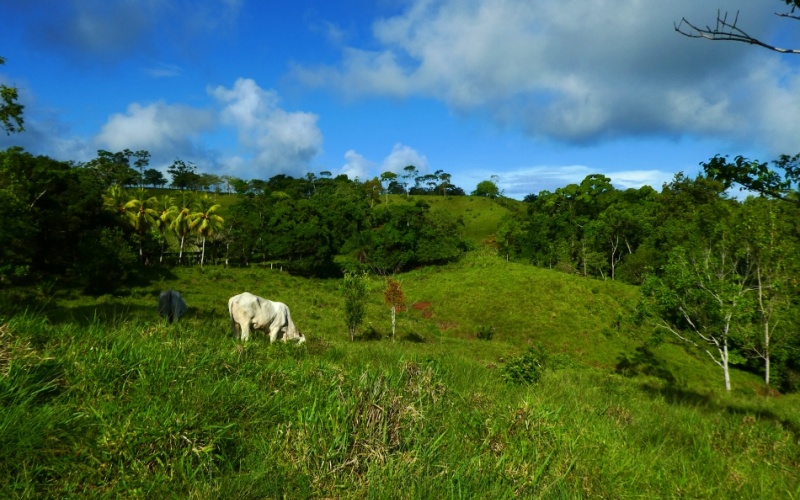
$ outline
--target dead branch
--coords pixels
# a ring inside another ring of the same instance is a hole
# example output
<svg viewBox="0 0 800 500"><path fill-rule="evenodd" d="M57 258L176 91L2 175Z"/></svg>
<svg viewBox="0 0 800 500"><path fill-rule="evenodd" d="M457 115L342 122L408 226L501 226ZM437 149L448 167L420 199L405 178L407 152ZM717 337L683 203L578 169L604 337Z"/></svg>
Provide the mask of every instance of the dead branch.
<svg viewBox="0 0 800 500"><path fill-rule="evenodd" d="M762 41L750 35L738 26L738 21L739 13L738 10L732 21L728 19L728 12L723 13L718 11L716 19L716 24L714 28L708 26L701 28L688 21L684 16L679 23L674 24L674 29L679 33L690 38L702 38L714 41L732 41L741 42L762 47L777 52L787 54L800 54L800 49L790 49L778 47ZM800 20L800 16L790 13L776 13L777 16Z"/></svg>

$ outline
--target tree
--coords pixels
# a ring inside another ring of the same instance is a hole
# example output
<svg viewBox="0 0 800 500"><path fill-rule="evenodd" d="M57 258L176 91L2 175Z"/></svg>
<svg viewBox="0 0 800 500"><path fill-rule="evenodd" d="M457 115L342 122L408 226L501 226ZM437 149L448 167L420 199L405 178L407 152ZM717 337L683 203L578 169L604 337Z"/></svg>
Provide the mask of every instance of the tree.
<svg viewBox="0 0 800 500"><path fill-rule="evenodd" d="M739 26L739 11L731 19L727 12L718 11L714 28L709 26L699 27L683 17L680 22L673 25L676 32L691 38L702 38L714 41L731 41L742 42L752 45L756 45L776 52L788 54L800 54L800 49L782 48L750 35ZM788 12L776 13L777 16L794 20L800 20L800 15L795 14L800 7L800 0L780 0L791 8Z"/></svg>
<svg viewBox="0 0 800 500"><path fill-rule="evenodd" d="M679 247L673 251L661 277L652 276L646 280L642 288L645 299L644 306L656 319L655 325L658 329L670 332L686 344L706 354L722 369L726 391L731 391L730 366L732 359L731 338L745 322L748 311L752 310L748 282L750 271L740 255L735 252L732 243L727 235L719 235L716 241L696 246Z"/></svg>
<svg viewBox="0 0 800 500"><path fill-rule="evenodd" d="M800 206L800 197L797 190L800 186L800 153L793 156L781 155L778 160L773 161L773 169L767 164L740 156L736 156L732 162L728 162L728 157L717 155L708 161L700 164L703 168L707 176L721 182L727 190L734 184L740 185L740 190L744 189L752 191L764 196L780 199Z"/></svg>
<svg viewBox="0 0 800 500"><path fill-rule="evenodd" d="M166 180L161 172L155 169L145 169L142 175L143 183L150 186L155 187L160 187L166 184Z"/></svg>
<svg viewBox="0 0 800 500"><path fill-rule="evenodd" d="M362 185L363 191L370 203L370 207L373 208L376 201L380 202L379 197L380 197L381 185L380 179L376 177L372 179L365 181Z"/></svg>
<svg viewBox="0 0 800 500"><path fill-rule="evenodd" d="M151 228L156 227L159 214L155 208L158 204L156 197L146 197L145 193L143 189L139 189L136 198L129 200L124 206L127 219L131 226L139 237L139 257L144 263L143 246L143 241L149 232Z"/></svg>
<svg viewBox="0 0 800 500"><path fill-rule="evenodd" d="M192 162L187 163L177 158L170 167L168 167L167 172L173 177L172 186L181 190L190 189L197 189L200 182L200 175L196 173L196 167Z"/></svg>
<svg viewBox="0 0 800 500"><path fill-rule="evenodd" d="M761 198L748 198L742 206L742 215L738 220L737 231L745 246L746 255L752 266L752 288L756 296L755 318L756 330L759 332L748 346L764 363L764 383L769 388L772 376L771 367L772 355L786 338L791 326L785 321L781 321L790 304L792 295L791 284L796 271L793 267L797 241L789 241L792 230L794 214L784 217L775 201Z"/></svg>
<svg viewBox="0 0 800 500"><path fill-rule="evenodd" d="M403 168L404 174L401 176L404 180L404 184L407 197L408 198L410 191L412 187L412 180L416 180L418 173L417 168L413 165L409 165ZM416 186L416 183L413 185Z"/></svg>
<svg viewBox="0 0 800 500"><path fill-rule="evenodd" d="M388 203L388 198L390 187L394 181L395 183L398 176L395 172L386 171L380 175L380 182L385 195L385 203L389 204Z"/></svg>
<svg viewBox="0 0 800 500"><path fill-rule="evenodd" d="M173 197L168 195L162 195L157 201L155 208L157 212L156 227L160 233L161 241L161 249L159 262L163 262L164 248L165 250L167 230L170 228L172 222L178 214L178 209L175 205L175 201Z"/></svg>
<svg viewBox="0 0 800 500"><path fill-rule="evenodd" d="M113 153L105 150L98 150L97 157L84 164L84 167L95 174L103 186L107 187L112 185L125 186L140 185L140 180L139 173L130 166L130 158L137 155L150 155L145 151L140 151L135 153L130 150L126 149L122 151Z"/></svg>
<svg viewBox="0 0 800 500"><path fill-rule="evenodd" d="M171 227L178 237L180 241L179 258L179 265L182 261L182 257L184 248L185 237L189 234L191 228L190 228L193 200L189 193L185 191L181 191L178 205L176 207L177 211L171 223Z"/></svg>
<svg viewBox="0 0 800 500"><path fill-rule="evenodd" d="M341 286L341 290L344 300L344 316L345 321L351 341L353 341L358 328L363 322L364 317L366 313L366 300L369 290L368 274L364 273L352 273L346 272Z"/></svg>
<svg viewBox="0 0 800 500"><path fill-rule="evenodd" d="M222 229L225 220L215 212L220 209L220 205L216 204L207 193L195 200L195 208L196 212L190 214L189 229L194 231L202 238L201 268L203 266L205 253L206 239L213 236Z"/></svg>
<svg viewBox="0 0 800 500"><path fill-rule="evenodd" d="M23 112L24 106L17 102L18 96L18 90L14 87L9 87L5 85L0 85L0 123L8 136L9 134L24 131L24 127ZM0 65L5 64L5 59L0 56Z"/></svg>
<svg viewBox="0 0 800 500"><path fill-rule="evenodd" d="M445 198L447 195L448 189L452 186L451 182L452 175L441 170L437 170L435 173L438 175L440 182L439 188L442 190L442 194Z"/></svg>
<svg viewBox="0 0 800 500"><path fill-rule="evenodd" d="M386 305L390 307L391 313L392 338L394 341L396 329L396 310L402 310L405 306L405 296L400 282L390 277L386 277L386 286L384 290L384 301Z"/></svg>
<svg viewBox="0 0 800 500"><path fill-rule="evenodd" d="M133 152L132 156L136 158L134 162L134 166L138 169L138 175L139 187L142 187L144 180L144 169L149 163L150 157L150 153L145 150L138 150L140 151Z"/></svg>
<svg viewBox="0 0 800 500"><path fill-rule="evenodd" d="M478 183L475 190L470 195L475 196L487 197L493 200L499 196L500 192L498 187L496 183L490 180L485 180Z"/></svg>

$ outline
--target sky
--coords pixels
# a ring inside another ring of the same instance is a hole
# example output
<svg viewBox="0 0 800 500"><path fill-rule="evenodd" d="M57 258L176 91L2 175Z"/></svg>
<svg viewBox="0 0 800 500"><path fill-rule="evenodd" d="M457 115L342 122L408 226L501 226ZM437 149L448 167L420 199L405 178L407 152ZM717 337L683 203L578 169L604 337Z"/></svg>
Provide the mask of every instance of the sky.
<svg viewBox="0 0 800 500"><path fill-rule="evenodd" d="M606 174L619 189L649 185L659 190L679 172L694 176L700 164L719 154L769 161L800 152L800 56L783 55L747 44L690 39L675 32L674 24L684 17L701 26L713 24L718 10L739 13L739 25L752 35L782 46L800 47L800 22L774 15L786 9L780 0L350 0L25 0L0 0L0 54L7 62L0 69L0 83L17 87L24 107L25 133L0 136L0 149L19 145L29 152L82 163L97 156L97 151L148 150L152 167L163 171L177 159L196 164L198 172L265 180L279 173L299 177L326 171L364 180L414 164L422 174L443 170L452 175L451 182L469 192L493 175L506 195L515 198L578 183L589 174Z"/></svg>

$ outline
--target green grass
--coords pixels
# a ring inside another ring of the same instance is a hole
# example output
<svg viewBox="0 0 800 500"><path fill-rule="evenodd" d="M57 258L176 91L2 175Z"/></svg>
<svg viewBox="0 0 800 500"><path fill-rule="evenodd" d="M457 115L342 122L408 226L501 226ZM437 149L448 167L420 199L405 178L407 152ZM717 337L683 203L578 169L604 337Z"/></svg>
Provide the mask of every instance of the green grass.
<svg viewBox="0 0 800 500"><path fill-rule="evenodd" d="M672 497L797 498L800 494L797 395L762 399L757 375L734 371L734 393L725 395L719 369L670 343L644 349L638 333L621 320L636 302L638 289L618 283L585 279L471 254L460 263L418 270L399 276L410 306L398 316L398 337L392 341L389 309L383 305L379 278L374 280L363 331L351 344L344 325L338 280L301 279L269 268L227 269L219 267L171 269L119 295L91 298L64 290L42 289L27 311L6 304L0 323L0 487L1 497L360 498L635 498ZM246 345L232 339L227 312L227 297L246 290L290 305L294 320L309 340L302 346L267 343L262 334ZM539 381L530 385L505 383L503 371L536 345L547 355ZM191 309L179 324L167 325L154 313L159 290L180 289ZM477 339L479 329L494 326L492 341Z"/></svg>
<svg viewBox="0 0 800 500"><path fill-rule="evenodd" d="M490 235L494 234L504 215L508 214L512 210L521 210L524 204L518 201L509 199L500 202L483 197L469 196L452 196L446 197L430 195L415 195L408 198L403 195L388 195L389 205L413 202L420 200L424 201L430 205L432 211L445 211L457 218L460 217L464 223L464 239L478 245ZM381 196L381 203L385 203L385 197Z"/></svg>

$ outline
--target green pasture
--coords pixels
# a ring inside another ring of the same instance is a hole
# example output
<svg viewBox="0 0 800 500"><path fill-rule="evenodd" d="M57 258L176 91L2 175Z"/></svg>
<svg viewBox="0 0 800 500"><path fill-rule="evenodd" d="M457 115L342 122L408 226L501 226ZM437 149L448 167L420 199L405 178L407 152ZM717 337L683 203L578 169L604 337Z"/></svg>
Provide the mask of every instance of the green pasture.
<svg viewBox="0 0 800 500"><path fill-rule="evenodd" d="M400 276L408 307L399 313L396 338L391 338L390 311L382 302L382 279L374 276L365 321L354 343L347 336L338 279L306 279L267 267L153 269L148 277L114 295L90 297L54 286L2 291L0 327L0 494L5 498L89 497L180 498L795 498L800 496L798 396L762 397L759 376L734 370L732 394L724 394L721 372L704 358L691 356L671 342L649 345L647 331L630 320L639 289L615 282L592 280L513 263L474 251L458 263L415 270ZM245 290L289 305L296 324L309 340L303 345L268 344L261 334L245 345L232 338L227 310L227 298ZM178 324L169 325L156 315L157 294L168 287L181 291L190 309ZM509 376L510 369L535 354L538 380L528 385ZM492 330L491 340L479 340L477 332Z"/></svg>

